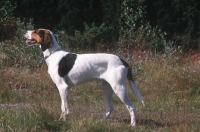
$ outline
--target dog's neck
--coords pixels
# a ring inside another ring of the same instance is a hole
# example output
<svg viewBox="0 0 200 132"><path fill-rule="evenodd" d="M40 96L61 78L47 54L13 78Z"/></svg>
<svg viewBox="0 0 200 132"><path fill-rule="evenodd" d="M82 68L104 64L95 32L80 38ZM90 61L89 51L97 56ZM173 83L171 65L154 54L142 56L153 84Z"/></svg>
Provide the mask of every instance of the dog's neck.
<svg viewBox="0 0 200 132"><path fill-rule="evenodd" d="M58 43L56 39L55 38L55 37L51 31L50 32L52 38L53 44L50 48L49 48L44 51L43 52L44 58L45 60L50 56L57 51L60 51L61 49L61 48Z"/></svg>

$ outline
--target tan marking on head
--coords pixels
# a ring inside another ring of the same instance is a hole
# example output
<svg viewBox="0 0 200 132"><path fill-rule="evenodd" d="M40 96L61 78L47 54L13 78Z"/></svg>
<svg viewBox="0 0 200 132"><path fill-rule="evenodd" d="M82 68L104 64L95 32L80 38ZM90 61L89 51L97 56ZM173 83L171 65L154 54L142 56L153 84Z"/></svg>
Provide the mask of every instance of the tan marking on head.
<svg viewBox="0 0 200 132"><path fill-rule="evenodd" d="M48 30L42 29L37 29L33 32L32 33L32 38L35 39L37 43L41 45L42 51L44 51L52 46L53 44L50 32Z"/></svg>

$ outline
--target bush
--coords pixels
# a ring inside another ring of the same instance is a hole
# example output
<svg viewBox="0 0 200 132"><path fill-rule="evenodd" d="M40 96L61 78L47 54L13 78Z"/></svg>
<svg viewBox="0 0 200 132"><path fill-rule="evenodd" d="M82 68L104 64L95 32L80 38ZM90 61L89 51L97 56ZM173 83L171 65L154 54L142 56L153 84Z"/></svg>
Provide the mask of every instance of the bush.
<svg viewBox="0 0 200 132"><path fill-rule="evenodd" d="M0 58L1 66L1 68L5 66L11 66L20 67L24 66L33 67L38 67L41 63L42 62L41 53L38 47L32 47L30 48L25 45L23 34L25 29L33 29L34 27L32 21L34 20L30 19L27 23L25 19L23 20L18 19L20 18L15 18L12 16L13 12L16 7L15 2L11 0L6 0L4 1L0 1L0 43L1 41L0 48L0 53L3 57Z"/></svg>
<svg viewBox="0 0 200 132"><path fill-rule="evenodd" d="M0 1L0 41L7 39L12 37L14 32L13 33L14 29L14 17L12 16L13 12L16 7L16 6L12 0L3 0L5 1Z"/></svg>
<svg viewBox="0 0 200 132"><path fill-rule="evenodd" d="M146 13L145 6L141 6L138 2L137 0L124 0L122 4L122 12L120 21L121 27L120 33L121 39L127 41L128 38L128 44L132 46L138 46L143 49L146 49L157 52L160 51L164 51L165 49L164 43L165 41L165 35L167 35L163 32L157 27L152 27L146 19Z"/></svg>
<svg viewBox="0 0 200 132"><path fill-rule="evenodd" d="M103 22L99 27L95 26L94 22L90 27L88 24L84 23L85 27L85 29L82 34L81 31L75 31L74 36L67 35L67 33L63 31L58 31L57 30L56 35L59 39L59 42L61 42L61 45L65 47L66 46L72 50L81 51L90 49L91 50L97 50L107 48L110 46L112 46L111 43L115 41L117 37L114 32L115 32L115 29L111 27L107 27ZM108 44L109 42L109 46Z"/></svg>
<svg viewBox="0 0 200 132"><path fill-rule="evenodd" d="M41 65L43 58L41 50L37 46L29 47L25 44L25 40L23 36L24 31L28 29L30 30L34 29L34 27L32 23L32 19L30 19L30 21L25 23L25 20L16 19L15 22L16 32L15 30L15 35L12 39L4 41L4 45L2 47L3 52L7 55L6 56L7 60L5 60L2 66L10 66L21 67L25 66L31 68L38 67Z"/></svg>
<svg viewBox="0 0 200 132"><path fill-rule="evenodd" d="M159 1L161 0L150 0L152 1L147 1L144 3L148 6L146 10L148 14L148 19L151 23L151 25L156 26L158 26L162 28L162 30L166 31L168 35L168 39L173 39L174 43L172 44L177 47L180 46L182 47L183 51L188 51L191 49L197 49L198 47L199 40L198 40L200 32L200 21L199 16L200 12L199 8L200 4L200 1L196 0L190 0L192 1L184 0L165 0L161 2Z"/></svg>

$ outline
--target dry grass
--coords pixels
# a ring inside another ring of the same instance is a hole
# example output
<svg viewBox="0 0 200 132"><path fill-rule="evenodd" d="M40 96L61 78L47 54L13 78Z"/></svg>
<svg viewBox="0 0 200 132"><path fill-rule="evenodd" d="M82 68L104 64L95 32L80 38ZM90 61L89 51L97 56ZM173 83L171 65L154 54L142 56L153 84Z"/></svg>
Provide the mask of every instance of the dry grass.
<svg viewBox="0 0 200 132"><path fill-rule="evenodd" d="M145 100L146 104L144 109L131 92L129 86L127 89L132 100L137 108L137 126L134 128L128 126L130 122L129 115L125 107L115 95L113 99L115 110L111 116L106 122L102 122L101 119L105 111L105 105L101 89L100 81L95 81L72 88L69 100L71 113L66 122L58 121L60 113L60 98L56 87L48 76L45 64L40 68L32 70L25 68L3 67L0 71L1 78L0 83L0 131L4 132L9 131L102 131L173 131L200 131L200 115L199 117L200 109L200 84L199 77L200 71L198 71L199 67L197 61L184 63L183 59L172 56L165 57L161 55L159 56L148 55L142 56L134 56L134 61L130 59L127 61L131 64L135 74L135 81Z"/></svg>

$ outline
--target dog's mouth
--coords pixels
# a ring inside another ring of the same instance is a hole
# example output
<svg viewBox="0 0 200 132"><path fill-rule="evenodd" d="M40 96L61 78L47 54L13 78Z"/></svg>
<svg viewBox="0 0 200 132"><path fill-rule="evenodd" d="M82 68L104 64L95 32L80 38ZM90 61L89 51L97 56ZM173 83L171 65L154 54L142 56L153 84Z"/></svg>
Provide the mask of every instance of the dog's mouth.
<svg viewBox="0 0 200 132"><path fill-rule="evenodd" d="M32 45L37 43L38 42L34 39L26 39L26 44L28 45Z"/></svg>

